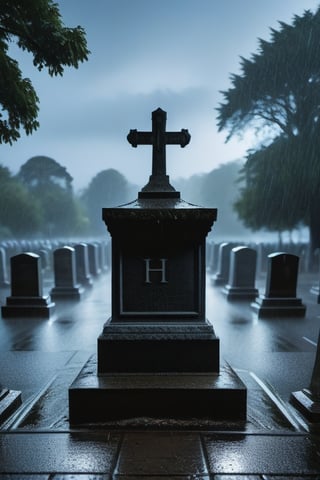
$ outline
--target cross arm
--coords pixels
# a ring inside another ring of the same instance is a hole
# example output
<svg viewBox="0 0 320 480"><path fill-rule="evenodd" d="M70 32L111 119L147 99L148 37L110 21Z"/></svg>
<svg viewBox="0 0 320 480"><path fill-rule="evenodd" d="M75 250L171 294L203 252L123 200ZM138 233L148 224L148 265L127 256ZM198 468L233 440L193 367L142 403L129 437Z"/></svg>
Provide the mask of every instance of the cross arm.
<svg viewBox="0 0 320 480"><path fill-rule="evenodd" d="M179 132L166 132L165 134L166 140L166 144L177 144L181 146L182 148L186 146L190 142L191 136L188 131L187 129L181 129L181 131Z"/></svg>
<svg viewBox="0 0 320 480"><path fill-rule="evenodd" d="M148 145L153 144L153 139L152 132L137 131L137 129L131 129L127 137L128 142L133 146L131 147L137 147L137 145Z"/></svg>

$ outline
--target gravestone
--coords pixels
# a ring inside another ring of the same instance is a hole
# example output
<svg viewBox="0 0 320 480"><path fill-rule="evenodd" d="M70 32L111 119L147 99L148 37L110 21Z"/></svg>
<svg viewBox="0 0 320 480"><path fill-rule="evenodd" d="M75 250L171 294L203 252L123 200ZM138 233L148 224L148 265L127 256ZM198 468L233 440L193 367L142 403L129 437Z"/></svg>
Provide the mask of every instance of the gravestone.
<svg viewBox="0 0 320 480"><path fill-rule="evenodd" d="M112 314L98 339L97 366L93 358L84 368L69 390L69 418L71 424L104 422L139 417L166 418L202 418L244 420L246 416L246 388L233 371L225 365L220 368L219 341L205 315L205 239L216 218L216 209L197 207L182 200L179 193L171 185L165 169L165 144L179 144L183 148L191 138L186 129L179 132L165 132L166 113L159 109L152 113L152 132L129 131L128 140L134 147L140 144L153 144L153 165L148 184L139 192L138 199L126 205L103 209L103 217L112 239Z"/></svg>
<svg viewBox="0 0 320 480"><path fill-rule="evenodd" d="M47 272L51 270L51 265L50 252L46 249L43 248L39 250L38 249L36 253L40 256L41 260L41 267L43 272Z"/></svg>
<svg viewBox="0 0 320 480"><path fill-rule="evenodd" d="M253 300L257 297L259 292L255 287L256 266L257 258L257 253L254 249L244 246L232 248L230 256L230 270L228 283L222 291L226 295L228 300Z"/></svg>
<svg viewBox="0 0 320 480"><path fill-rule="evenodd" d="M89 272L93 277L98 276L101 272L100 264L99 259L99 252L98 245L94 243L89 243L87 244L88 252L88 260Z"/></svg>
<svg viewBox="0 0 320 480"><path fill-rule="evenodd" d="M6 305L2 306L2 314L3 318L23 317L38 317L49 318L54 309L55 304L51 301L50 296L43 296L43 290L41 272L41 264L39 255L27 252L11 257L11 296L6 298Z"/></svg>
<svg viewBox="0 0 320 480"><path fill-rule="evenodd" d="M318 339L316 356L309 387L296 392L292 392L290 400L293 405L311 422L315 422L319 423L320 419L320 332L318 338Z"/></svg>
<svg viewBox="0 0 320 480"><path fill-rule="evenodd" d="M230 255L231 251L235 246L234 244L226 242L222 242L219 247L218 260L218 265L217 272L212 278L212 285L219 286L224 285L228 282L230 266Z"/></svg>
<svg viewBox="0 0 320 480"><path fill-rule="evenodd" d="M84 288L92 287L92 277L90 273L89 268L88 248L86 243L79 243L74 245L76 262L76 277L77 283L81 284Z"/></svg>
<svg viewBox="0 0 320 480"><path fill-rule="evenodd" d="M9 286L10 285L8 277L7 269L6 252L4 248L2 246L0 249L0 286L1 288L5 288Z"/></svg>
<svg viewBox="0 0 320 480"><path fill-rule="evenodd" d="M75 251L75 249L68 246L67 246L54 250L53 256L54 266L54 279L55 285L51 290L51 298L54 300L80 300L83 289L76 281Z"/></svg>
<svg viewBox="0 0 320 480"><path fill-rule="evenodd" d="M312 285L311 290L310 288L310 293L316 296L316 300L319 305L320 301L320 280L318 279L316 283ZM318 276L319 278L319 275Z"/></svg>
<svg viewBox="0 0 320 480"><path fill-rule="evenodd" d="M258 312L259 317L281 317L285 316L300 317L305 315L306 307L302 303L301 299L296 297L299 259L296 255L281 252L278 252L268 255L268 264L267 273L265 294L258 297L255 302L251 304L253 309Z"/></svg>

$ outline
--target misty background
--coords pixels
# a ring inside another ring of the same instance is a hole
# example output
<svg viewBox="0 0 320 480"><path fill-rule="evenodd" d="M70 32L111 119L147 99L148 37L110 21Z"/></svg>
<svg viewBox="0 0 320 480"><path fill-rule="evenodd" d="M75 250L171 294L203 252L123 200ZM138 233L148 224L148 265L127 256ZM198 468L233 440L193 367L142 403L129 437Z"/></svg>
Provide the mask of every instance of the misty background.
<svg viewBox="0 0 320 480"><path fill-rule="evenodd" d="M234 138L226 144L226 133L218 133L215 110L222 100L221 91L230 89L230 75L240 72L240 56L248 58L258 49L258 38L270 39L270 28L278 28L280 21L290 23L295 15L302 15L306 8L315 11L320 2L311 0L270 1L256 0L227 0L220 2L213 0L181 0L156 2L148 0L92 0L59 0L58 4L65 24L69 26L81 25L85 29L91 54L88 61L76 69L67 69L61 78L50 78L45 71L39 72L33 66L32 57L12 44L10 54L18 60L24 75L30 78L40 98L40 128L30 136L23 136L11 146L2 144L0 157L2 190L7 212L7 221L2 220L2 235L102 233L101 206L107 207L133 200L147 180L151 170L151 147L143 145L134 150L125 139L130 129L151 130L151 112L159 107L167 111L167 130L189 129L192 142L184 149L174 146L167 147L167 169L171 182L186 201L219 209L215 233L223 238L252 235L238 219L233 207L241 186L239 172L245 161L246 152L260 141L253 130L241 138ZM25 209L25 227L18 224L8 210L14 199L17 212ZM37 178L40 163L53 170L46 180ZM26 165L33 173L25 176ZM63 210L65 222L60 219Z"/></svg>

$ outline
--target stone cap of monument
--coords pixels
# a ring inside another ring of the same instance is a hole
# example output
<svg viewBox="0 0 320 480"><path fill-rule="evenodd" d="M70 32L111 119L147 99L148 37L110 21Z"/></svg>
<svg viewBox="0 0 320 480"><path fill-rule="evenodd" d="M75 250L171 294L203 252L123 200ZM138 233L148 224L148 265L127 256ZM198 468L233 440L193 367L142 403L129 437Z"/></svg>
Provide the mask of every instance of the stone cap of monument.
<svg viewBox="0 0 320 480"><path fill-rule="evenodd" d="M120 241L129 235L132 240L136 239L150 237L150 242L154 243L162 241L166 238L171 242L181 237L185 231L189 239L194 241L204 237L211 229L217 217L217 209L200 207L177 198L161 198L156 199L146 198L138 198L137 200L114 208L103 208L103 219L106 224L111 235Z"/></svg>

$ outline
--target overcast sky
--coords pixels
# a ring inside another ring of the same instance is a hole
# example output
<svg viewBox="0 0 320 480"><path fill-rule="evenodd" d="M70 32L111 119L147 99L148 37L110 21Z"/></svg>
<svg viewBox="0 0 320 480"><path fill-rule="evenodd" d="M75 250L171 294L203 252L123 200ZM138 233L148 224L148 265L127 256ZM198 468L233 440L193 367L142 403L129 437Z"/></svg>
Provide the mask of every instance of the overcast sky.
<svg viewBox="0 0 320 480"><path fill-rule="evenodd" d="M45 155L53 158L68 169L74 180L75 189L83 188L101 170L115 168L140 187L145 184L151 171L151 146L132 148L125 138L130 129L151 130L151 112L159 107L167 112L167 130L174 131L187 128L191 135L191 143L183 149L175 145L167 146L167 172L172 180L210 171L222 163L243 157L248 147L252 146L253 138L237 139L225 144L226 132L217 133L215 110L222 100L221 91L230 88L230 74L239 72L240 55L248 59L258 49L258 38L270 39L270 27L279 29L278 20L291 24L294 14L301 15L307 9L314 11L320 5L318 0L83 0L59 0L60 10L65 24L70 27L80 25L86 30L88 43L91 54L88 62L80 65L79 69L67 69L63 77L51 77L45 72L35 70L30 56L13 49L12 53L20 63L24 76L31 78L40 99L40 128L31 136L23 136L13 146L1 145L0 164L8 166L14 174L32 156Z"/></svg>

